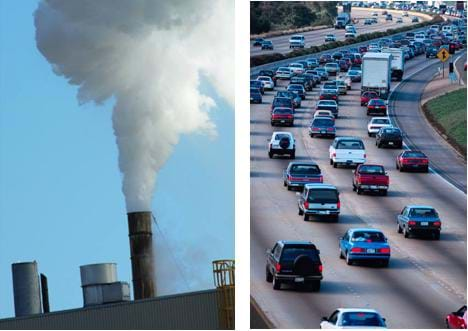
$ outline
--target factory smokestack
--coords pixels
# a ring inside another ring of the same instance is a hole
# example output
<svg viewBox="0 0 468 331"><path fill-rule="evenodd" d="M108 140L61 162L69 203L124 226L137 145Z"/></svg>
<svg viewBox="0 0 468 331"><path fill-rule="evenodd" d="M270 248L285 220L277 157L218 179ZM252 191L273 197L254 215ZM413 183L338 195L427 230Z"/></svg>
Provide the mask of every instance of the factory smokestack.
<svg viewBox="0 0 468 331"><path fill-rule="evenodd" d="M132 212L127 214L128 216L128 220L130 247L133 283L134 300L156 297L153 245L152 240L152 212Z"/></svg>

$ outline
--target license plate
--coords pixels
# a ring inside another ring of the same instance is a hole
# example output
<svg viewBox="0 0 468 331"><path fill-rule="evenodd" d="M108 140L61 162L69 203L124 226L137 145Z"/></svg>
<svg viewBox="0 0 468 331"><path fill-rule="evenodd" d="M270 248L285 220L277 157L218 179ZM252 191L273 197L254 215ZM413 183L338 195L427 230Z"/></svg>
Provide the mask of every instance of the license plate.
<svg viewBox="0 0 468 331"><path fill-rule="evenodd" d="M423 226L428 226L428 222L421 222L420 225Z"/></svg>
<svg viewBox="0 0 468 331"><path fill-rule="evenodd" d="M281 120L281 123L285 123L285 120Z"/></svg>
<svg viewBox="0 0 468 331"><path fill-rule="evenodd" d="M322 129L321 134L325 134L326 132L327 131L323 130Z"/></svg>
<svg viewBox="0 0 468 331"><path fill-rule="evenodd" d="M367 249L367 253L375 253L375 249Z"/></svg>
<svg viewBox="0 0 468 331"><path fill-rule="evenodd" d="M302 277L296 277L294 281L297 283L304 282L304 278Z"/></svg>
<svg viewBox="0 0 468 331"><path fill-rule="evenodd" d="M373 189L377 189L377 186L373 185L371 185L370 188Z"/></svg>
<svg viewBox="0 0 468 331"><path fill-rule="evenodd" d="M393 145L394 143L393 142L389 142L389 145Z"/></svg>

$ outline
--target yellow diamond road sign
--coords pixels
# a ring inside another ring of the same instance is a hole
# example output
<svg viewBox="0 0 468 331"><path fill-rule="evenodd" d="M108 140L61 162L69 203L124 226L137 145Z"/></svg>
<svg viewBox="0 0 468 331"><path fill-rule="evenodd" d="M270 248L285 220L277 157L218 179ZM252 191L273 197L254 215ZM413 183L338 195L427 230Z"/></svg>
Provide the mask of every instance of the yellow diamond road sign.
<svg viewBox="0 0 468 331"><path fill-rule="evenodd" d="M448 60L449 56L449 52L444 48L442 48L442 50L441 48L437 54L437 56L440 60L440 61L444 62Z"/></svg>

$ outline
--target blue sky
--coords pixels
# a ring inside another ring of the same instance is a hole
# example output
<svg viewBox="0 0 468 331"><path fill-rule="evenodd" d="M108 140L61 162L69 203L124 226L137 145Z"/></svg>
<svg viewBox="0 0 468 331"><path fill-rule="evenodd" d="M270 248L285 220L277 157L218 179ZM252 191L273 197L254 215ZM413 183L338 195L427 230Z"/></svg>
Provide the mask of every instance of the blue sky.
<svg viewBox="0 0 468 331"><path fill-rule="evenodd" d="M11 272L11 262L37 260L40 271L48 276L51 307L52 311L82 307L82 295L80 285L79 266L92 263L117 262L119 280L131 282L131 274L126 213L117 161L117 149L111 123L112 100L99 107L89 104L79 107L76 100L76 89L54 74L46 60L35 47L33 15L38 0L0 0L0 282L0 318L14 316L14 310ZM218 128L218 137L214 139L201 135L183 136L170 159L160 173L152 206L159 223L159 229L153 228L158 257L157 266L161 281L168 285L163 291L167 293L190 291L212 287L211 260L234 257L234 112L225 102L217 97L212 87L204 81L202 86L203 91L214 98L219 107L211 115ZM192 275L201 275L194 279Z"/></svg>

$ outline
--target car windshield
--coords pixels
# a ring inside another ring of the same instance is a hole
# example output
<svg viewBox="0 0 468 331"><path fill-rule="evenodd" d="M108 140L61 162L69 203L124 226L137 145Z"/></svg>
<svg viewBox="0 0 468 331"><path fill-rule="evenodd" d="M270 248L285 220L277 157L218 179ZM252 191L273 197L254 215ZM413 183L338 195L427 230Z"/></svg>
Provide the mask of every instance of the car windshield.
<svg viewBox="0 0 468 331"><path fill-rule="evenodd" d="M361 165L359 169L359 173L364 174L377 174L384 175L385 173L384 169L382 166L376 165Z"/></svg>
<svg viewBox="0 0 468 331"><path fill-rule="evenodd" d="M353 233L353 235L351 239L352 242L385 242L385 238L383 234L381 232L369 231L358 231Z"/></svg>
<svg viewBox="0 0 468 331"><path fill-rule="evenodd" d="M438 216L435 210L431 208L412 208L409 215L411 217L436 217Z"/></svg>
<svg viewBox="0 0 468 331"><path fill-rule="evenodd" d="M411 158L426 158L426 155L421 152L405 152L404 155L404 157Z"/></svg>
<svg viewBox="0 0 468 331"><path fill-rule="evenodd" d="M336 149L343 149L358 150L362 150L364 149L364 145L362 141L356 140L344 140L338 142Z"/></svg>
<svg viewBox="0 0 468 331"><path fill-rule="evenodd" d="M281 67L277 69L279 70L277 71L285 71L289 72L291 70L287 67Z"/></svg>
<svg viewBox="0 0 468 331"><path fill-rule="evenodd" d="M337 203L338 201L338 195L336 190L332 189L310 189L309 192L308 196L307 201L311 203Z"/></svg>
<svg viewBox="0 0 468 331"><path fill-rule="evenodd" d="M270 79L269 77L258 77L257 80L262 81L268 81L269 83Z"/></svg>
<svg viewBox="0 0 468 331"><path fill-rule="evenodd" d="M291 100L288 98L275 98L274 102L273 103L274 106L286 106L291 105Z"/></svg>
<svg viewBox="0 0 468 331"><path fill-rule="evenodd" d="M295 90L302 91L303 89L302 85L289 85L287 89L290 90Z"/></svg>
<svg viewBox="0 0 468 331"><path fill-rule="evenodd" d="M302 37L300 36L293 36L292 35L291 40L302 40Z"/></svg>
<svg viewBox="0 0 468 331"><path fill-rule="evenodd" d="M291 174L302 175L316 175L321 173L319 168L317 165L311 164L296 164L291 166L290 171Z"/></svg>
<svg viewBox="0 0 468 331"><path fill-rule="evenodd" d="M372 122L372 124L390 124L390 120L388 119L374 119Z"/></svg>
<svg viewBox="0 0 468 331"><path fill-rule="evenodd" d="M275 108L273 111L274 114L291 114L292 112L292 110L288 108Z"/></svg>
<svg viewBox="0 0 468 331"><path fill-rule="evenodd" d="M281 260L282 262L289 261L287 262L292 262L300 255L306 255L311 258L313 262L320 262L319 257L317 253L317 251L314 246L299 245L295 246L287 245L283 250L282 257L281 255Z"/></svg>
<svg viewBox="0 0 468 331"><path fill-rule="evenodd" d="M371 99L369 103L369 104L374 105L385 105L384 101L380 99Z"/></svg>
<svg viewBox="0 0 468 331"><path fill-rule="evenodd" d="M329 119L319 118L317 118L313 120L312 125L314 127L331 127L334 125L333 120Z"/></svg>
<svg viewBox="0 0 468 331"><path fill-rule="evenodd" d="M347 312L343 314L341 320L341 326L370 326L385 327L385 323L378 314L370 312Z"/></svg>
<svg viewBox="0 0 468 331"><path fill-rule="evenodd" d="M302 70L303 66L304 65L297 63L295 64L290 64L290 67L293 68L301 68Z"/></svg>
<svg viewBox="0 0 468 331"><path fill-rule="evenodd" d="M289 98L293 96L292 95L291 92L287 91L278 91L276 96L279 97L285 97Z"/></svg>

